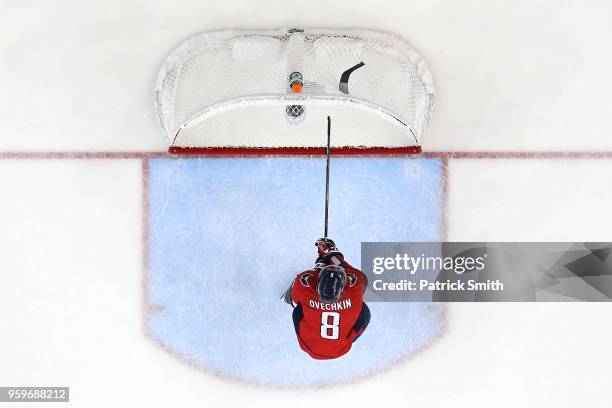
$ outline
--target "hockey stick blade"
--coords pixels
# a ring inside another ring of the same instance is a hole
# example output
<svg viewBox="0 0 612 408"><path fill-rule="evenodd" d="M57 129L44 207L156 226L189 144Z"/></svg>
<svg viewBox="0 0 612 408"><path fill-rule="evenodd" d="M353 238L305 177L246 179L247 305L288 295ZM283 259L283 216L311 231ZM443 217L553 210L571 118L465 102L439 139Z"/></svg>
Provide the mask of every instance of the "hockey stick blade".
<svg viewBox="0 0 612 408"><path fill-rule="evenodd" d="M353 71L354 71L360 68L366 64L364 62L360 62L342 73L339 85L339 90L345 94L349 94L348 84L349 78Z"/></svg>

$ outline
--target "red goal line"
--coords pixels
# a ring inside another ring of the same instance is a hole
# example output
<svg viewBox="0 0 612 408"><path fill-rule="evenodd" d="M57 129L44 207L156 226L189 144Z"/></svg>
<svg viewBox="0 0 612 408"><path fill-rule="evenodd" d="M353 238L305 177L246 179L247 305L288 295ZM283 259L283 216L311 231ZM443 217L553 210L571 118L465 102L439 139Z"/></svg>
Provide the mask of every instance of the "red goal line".
<svg viewBox="0 0 612 408"><path fill-rule="evenodd" d="M228 148L226 149L199 149L185 153L158 151L149 152L127 151L26 151L18 152L14 151L0 152L0 159L144 159L186 157L229 157L256 157L263 156L267 157L282 156L320 156L325 154L325 148L304 148L242 149ZM332 150L332 155L347 156L412 156L426 158L457 159L608 159L612 158L612 151L471 151L430 151L419 153L412 148L368 148L364 149L348 148L337 148Z"/></svg>

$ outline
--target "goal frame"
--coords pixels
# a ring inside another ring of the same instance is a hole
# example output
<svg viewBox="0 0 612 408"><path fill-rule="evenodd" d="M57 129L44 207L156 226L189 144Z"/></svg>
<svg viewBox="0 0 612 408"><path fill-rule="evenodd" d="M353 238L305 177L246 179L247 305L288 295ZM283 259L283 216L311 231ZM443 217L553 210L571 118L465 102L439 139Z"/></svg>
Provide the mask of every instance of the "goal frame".
<svg viewBox="0 0 612 408"><path fill-rule="evenodd" d="M406 140L414 138L414 142L397 145L372 144L338 145L332 147L334 155L417 155L421 153L422 134L429 122L433 108L434 91L430 73L425 62L412 46L400 38L386 33L368 30L298 29L277 29L275 30L222 30L198 34L179 45L166 59L159 74L156 86L155 99L157 112L164 131L170 139L168 151L171 155L204 156L316 156L325 155L327 149L322 146L246 146L242 145L206 146L187 146L174 144L182 131L189 128L210 114L215 115L215 110L227 104L243 102L250 99L259 99L260 95L246 95L214 104L207 108L195 113L179 127L174 130L166 123L160 99L160 89L171 65L176 64L179 59L177 55L184 51L187 45L200 37L208 36L212 38L229 33L237 36L246 35L290 35L304 32L325 35L333 35L350 37L362 33L377 39L387 37L403 47L397 51L407 54L401 56L418 66L418 77L422 75L426 78L425 83L430 99L425 114L425 123L416 128L393 112L374 102L346 95L342 99L335 95L308 95L308 98L314 98L318 100L343 100L347 103L354 102L373 111L382 112L388 120L406 128ZM300 104L303 95L292 95L289 86L286 95L276 94L264 95L264 99L283 101L287 104ZM218 136L224 133L216 132ZM330 113L333 121L334 114Z"/></svg>

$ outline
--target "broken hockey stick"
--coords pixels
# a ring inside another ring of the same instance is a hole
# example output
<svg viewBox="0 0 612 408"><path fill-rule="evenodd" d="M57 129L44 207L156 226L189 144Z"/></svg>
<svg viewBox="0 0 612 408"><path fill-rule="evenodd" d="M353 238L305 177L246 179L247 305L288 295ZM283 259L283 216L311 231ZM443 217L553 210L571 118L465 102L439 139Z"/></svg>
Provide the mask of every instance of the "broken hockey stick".
<svg viewBox="0 0 612 408"><path fill-rule="evenodd" d="M339 85L339 90L345 94L349 94L348 84L349 78L353 71L354 71L364 66L366 64L363 62L361 62L348 69L342 73Z"/></svg>

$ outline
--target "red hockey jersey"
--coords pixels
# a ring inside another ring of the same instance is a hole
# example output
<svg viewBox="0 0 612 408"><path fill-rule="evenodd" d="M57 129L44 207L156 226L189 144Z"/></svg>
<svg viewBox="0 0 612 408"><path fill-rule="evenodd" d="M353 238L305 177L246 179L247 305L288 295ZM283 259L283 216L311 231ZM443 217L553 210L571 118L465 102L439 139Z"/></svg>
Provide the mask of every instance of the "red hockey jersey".
<svg viewBox="0 0 612 408"><path fill-rule="evenodd" d="M296 304L301 305L303 315L296 325L296 330L301 348L315 359L333 359L343 355L349 351L356 336L361 333L356 333L353 327L359 316L363 302L363 294L367 287L367 277L360 271L342 260L341 266L346 270L346 284L341 298L335 303L325 303L320 301L317 291L317 281L319 270L309 270L298 274L293 283L291 293L292 301Z"/></svg>

